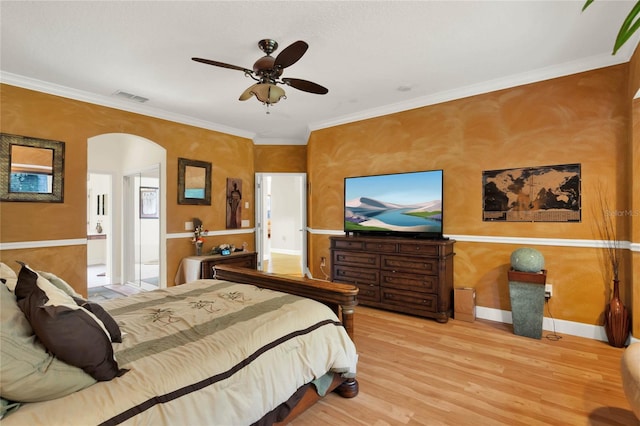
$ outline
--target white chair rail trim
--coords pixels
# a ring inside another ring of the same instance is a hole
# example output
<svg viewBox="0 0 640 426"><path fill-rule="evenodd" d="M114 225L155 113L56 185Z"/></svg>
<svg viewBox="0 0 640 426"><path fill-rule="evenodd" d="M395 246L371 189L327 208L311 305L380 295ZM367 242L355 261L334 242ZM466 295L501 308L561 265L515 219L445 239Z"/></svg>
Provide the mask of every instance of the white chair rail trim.
<svg viewBox="0 0 640 426"><path fill-rule="evenodd" d="M598 248L606 248L608 242L603 240L575 239L536 238L528 237L480 236L459 234L445 234L445 237L461 242L468 242L525 245L537 245L571 247ZM344 231L306 228L310 234L321 235L345 235ZM623 249L628 249L632 251L640 251L640 243L632 243L628 241L620 241L620 247Z"/></svg>

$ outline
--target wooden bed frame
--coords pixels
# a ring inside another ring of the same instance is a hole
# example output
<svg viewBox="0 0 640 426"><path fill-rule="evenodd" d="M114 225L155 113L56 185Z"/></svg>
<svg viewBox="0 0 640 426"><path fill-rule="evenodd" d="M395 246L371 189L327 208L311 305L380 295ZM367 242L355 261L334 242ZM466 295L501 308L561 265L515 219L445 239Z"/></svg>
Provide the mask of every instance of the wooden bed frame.
<svg viewBox="0 0 640 426"><path fill-rule="evenodd" d="M357 301L358 288L356 286L312 279L290 277L233 266L216 265L214 269L214 278L253 285L259 287L288 293L316 300L330 307L340 319L351 339L355 342L354 327L355 308ZM278 425L285 425L322 398L316 391L314 386L310 386L296 405L292 409L284 408L288 414L283 420L274 424ZM334 378L328 392L334 391L341 396L347 398L353 398L358 394L359 388L357 379L344 379L338 374L334 374Z"/></svg>

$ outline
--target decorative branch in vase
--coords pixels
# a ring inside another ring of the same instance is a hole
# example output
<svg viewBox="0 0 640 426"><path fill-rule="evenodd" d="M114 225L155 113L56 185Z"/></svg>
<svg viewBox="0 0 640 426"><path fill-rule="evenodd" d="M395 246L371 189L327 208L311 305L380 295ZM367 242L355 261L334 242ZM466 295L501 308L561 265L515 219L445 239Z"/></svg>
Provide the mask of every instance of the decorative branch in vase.
<svg viewBox="0 0 640 426"><path fill-rule="evenodd" d="M598 192L601 218L597 225L599 236L605 246L605 254L606 266L611 268L611 277L613 281L613 291L608 302L605 306L604 319L604 326L608 341L611 346L618 347L624 347L628 337L630 328L630 322L629 313L620 298L619 291L619 287L620 269L622 257L622 243L617 237L616 229L614 225L614 218L617 217L614 210L610 209L608 202L604 196L602 188L598 188Z"/></svg>
<svg viewBox="0 0 640 426"><path fill-rule="evenodd" d="M202 256L202 248L205 241L204 236L208 234L208 230L203 229L202 221L198 218L193 218L194 231L194 235L192 238L192 244L194 244L196 249L196 256Z"/></svg>

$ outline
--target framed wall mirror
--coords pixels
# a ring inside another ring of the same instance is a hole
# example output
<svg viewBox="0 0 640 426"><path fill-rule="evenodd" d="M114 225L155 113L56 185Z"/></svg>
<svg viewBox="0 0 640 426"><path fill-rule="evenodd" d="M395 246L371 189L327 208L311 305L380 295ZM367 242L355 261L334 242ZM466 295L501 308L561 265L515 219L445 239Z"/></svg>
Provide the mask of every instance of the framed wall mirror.
<svg viewBox="0 0 640 426"><path fill-rule="evenodd" d="M64 142L0 133L0 201L50 202L63 202L64 174L64 160L65 146Z"/></svg>
<svg viewBox="0 0 640 426"><path fill-rule="evenodd" d="M182 158L178 158L178 204L199 205L211 205L211 163L207 162Z"/></svg>

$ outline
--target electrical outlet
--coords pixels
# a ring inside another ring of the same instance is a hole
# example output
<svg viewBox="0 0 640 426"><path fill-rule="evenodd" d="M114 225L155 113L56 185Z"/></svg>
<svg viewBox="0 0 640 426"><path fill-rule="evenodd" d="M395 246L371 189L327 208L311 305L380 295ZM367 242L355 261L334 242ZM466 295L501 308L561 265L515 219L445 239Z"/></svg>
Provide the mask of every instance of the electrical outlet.
<svg viewBox="0 0 640 426"><path fill-rule="evenodd" d="M321 267L325 267L326 265L326 259L325 257L321 257L321 261L320 265Z"/></svg>
<svg viewBox="0 0 640 426"><path fill-rule="evenodd" d="M546 284L545 285L545 300L547 300L551 298L553 293L552 286L553 285L548 283Z"/></svg>

